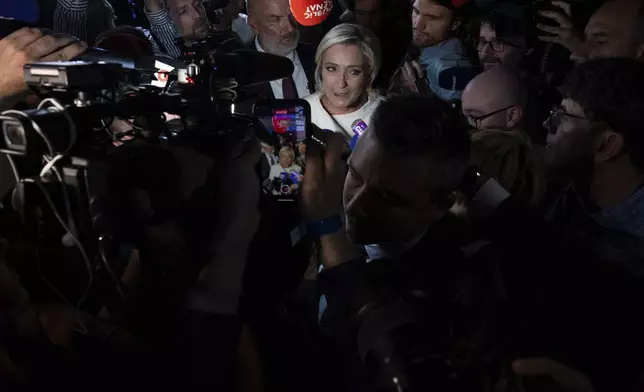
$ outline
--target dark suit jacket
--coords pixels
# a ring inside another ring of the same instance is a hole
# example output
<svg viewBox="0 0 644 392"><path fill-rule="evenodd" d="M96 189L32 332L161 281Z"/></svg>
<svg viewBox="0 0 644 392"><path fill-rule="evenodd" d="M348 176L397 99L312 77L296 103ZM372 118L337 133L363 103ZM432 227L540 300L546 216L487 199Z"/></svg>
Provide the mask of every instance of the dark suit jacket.
<svg viewBox="0 0 644 392"><path fill-rule="evenodd" d="M316 48L312 45L303 43L300 43L296 49L299 58L306 75L308 82L309 90L312 94L315 90L315 80L314 76L315 66L315 52ZM244 95L255 96L260 99L273 99L275 98L269 82L243 88ZM254 40L245 48L248 49L256 50L255 41ZM255 99L251 99L251 101L255 101Z"/></svg>

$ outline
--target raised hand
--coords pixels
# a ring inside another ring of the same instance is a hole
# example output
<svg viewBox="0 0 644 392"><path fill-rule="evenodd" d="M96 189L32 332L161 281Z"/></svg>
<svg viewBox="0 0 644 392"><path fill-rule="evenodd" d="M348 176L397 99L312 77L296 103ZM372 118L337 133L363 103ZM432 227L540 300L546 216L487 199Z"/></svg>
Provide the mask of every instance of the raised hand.
<svg viewBox="0 0 644 392"><path fill-rule="evenodd" d="M555 0L551 3L562 11L545 10L538 13L542 16L552 20L558 24L558 26L551 26L540 24L537 27L544 32L552 34L553 35L543 35L539 37L540 41L554 43L561 45L570 51L575 58L585 58L586 50L584 33L576 28L572 21L571 7L569 3Z"/></svg>

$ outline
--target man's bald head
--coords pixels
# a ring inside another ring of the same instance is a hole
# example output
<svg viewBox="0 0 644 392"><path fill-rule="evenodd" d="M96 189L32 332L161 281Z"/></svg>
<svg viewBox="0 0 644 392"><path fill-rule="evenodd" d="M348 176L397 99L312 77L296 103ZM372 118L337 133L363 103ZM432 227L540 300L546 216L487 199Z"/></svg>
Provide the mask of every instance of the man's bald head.
<svg viewBox="0 0 644 392"><path fill-rule="evenodd" d="M519 130L525 116L527 103L527 92L526 88L518 76L513 72L501 67L496 67L482 73L470 81L463 92L462 99L462 105L463 111L472 125L480 129L500 128L510 130Z"/></svg>
<svg viewBox="0 0 644 392"><path fill-rule="evenodd" d="M590 19L585 29L587 55L585 59L613 57L625 57L638 59L644 62L644 0L608 0L600 7Z"/></svg>
<svg viewBox="0 0 644 392"><path fill-rule="evenodd" d="M297 47L299 39L299 33L298 26L294 19L290 9L289 0L247 0L248 24L255 33L262 49L266 52L278 55L286 56Z"/></svg>

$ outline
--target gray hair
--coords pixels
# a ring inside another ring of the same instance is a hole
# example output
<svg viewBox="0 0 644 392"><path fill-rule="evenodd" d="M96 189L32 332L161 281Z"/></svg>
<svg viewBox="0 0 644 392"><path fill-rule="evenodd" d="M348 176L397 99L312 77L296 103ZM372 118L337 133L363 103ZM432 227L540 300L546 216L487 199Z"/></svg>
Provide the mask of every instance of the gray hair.
<svg viewBox="0 0 644 392"><path fill-rule="evenodd" d="M327 50L331 47L338 44L351 45L357 45L360 49L368 65L368 71L369 89L375 78L380 68L381 58L380 44L378 38L369 30L357 24L343 23L330 30L322 39L317 49L315 56L316 66L315 73L316 91L323 93L322 72L322 59Z"/></svg>

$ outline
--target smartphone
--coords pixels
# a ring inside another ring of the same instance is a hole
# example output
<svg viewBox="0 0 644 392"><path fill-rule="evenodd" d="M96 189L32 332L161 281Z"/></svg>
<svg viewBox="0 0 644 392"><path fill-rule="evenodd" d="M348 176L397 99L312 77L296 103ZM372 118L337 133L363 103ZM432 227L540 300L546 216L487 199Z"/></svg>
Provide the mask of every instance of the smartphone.
<svg viewBox="0 0 644 392"><path fill-rule="evenodd" d="M260 176L264 193L274 196L279 200L292 201L296 199L305 176L305 157L307 144L311 136L311 110L307 101L299 99L295 100L261 100L256 103L253 111L256 122L257 135L261 143L262 149L262 154L260 158Z"/></svg>

